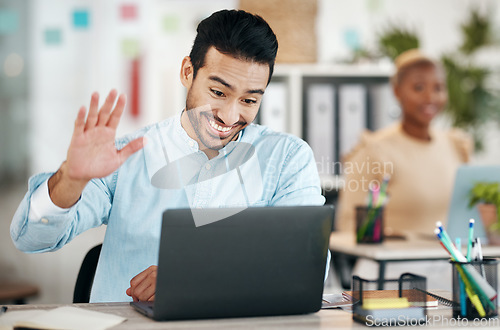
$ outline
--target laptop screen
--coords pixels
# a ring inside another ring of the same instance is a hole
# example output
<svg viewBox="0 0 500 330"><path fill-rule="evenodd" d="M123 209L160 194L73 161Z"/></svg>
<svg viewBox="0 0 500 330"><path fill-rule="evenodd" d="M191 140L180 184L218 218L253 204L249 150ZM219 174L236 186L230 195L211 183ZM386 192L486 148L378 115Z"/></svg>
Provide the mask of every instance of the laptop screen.
<svg viewBox="0 0 500 330"><path fill-rule="evenodd" d="M197 227L190 209L168 210L164 212L159 258L157 284L154 307L154 318L158 320L165 319L183 319L298 314L314 312L320 309L329 240L333 218L333 206L299 206L295 207L256 207L229 213L227 209L203 209L207 217L215 218L222 214L233 214L218 221Z"/></svg>

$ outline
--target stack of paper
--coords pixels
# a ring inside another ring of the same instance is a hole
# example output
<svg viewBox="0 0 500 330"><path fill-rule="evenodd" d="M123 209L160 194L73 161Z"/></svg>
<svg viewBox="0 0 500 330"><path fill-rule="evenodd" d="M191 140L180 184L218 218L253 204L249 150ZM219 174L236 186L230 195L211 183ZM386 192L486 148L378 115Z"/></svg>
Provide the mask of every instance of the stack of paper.
<svg viewBox="0 0 500 330"><path fill-rule="evenodd" d="M97 330L106 329L117 325L126 320L125 318L115 315L92 311L74 307L61 307L51 310L32 310L8 311L0 317L0 329L11 329L14 327L20 327L28 329L49 329L60 330L58 329L73 330L95 329Z"/></svg>

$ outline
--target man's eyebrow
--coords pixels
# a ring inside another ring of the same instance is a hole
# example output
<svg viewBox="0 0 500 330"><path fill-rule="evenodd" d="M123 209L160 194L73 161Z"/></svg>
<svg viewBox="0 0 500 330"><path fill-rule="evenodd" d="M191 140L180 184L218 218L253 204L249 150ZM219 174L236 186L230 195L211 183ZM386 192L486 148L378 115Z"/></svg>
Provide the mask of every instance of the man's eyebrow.
<svg viewBox="0 0 500 330"><path fill-rule="evenodd" d="M250 94L258 94L262 95L264 94L264 90L260 89L256 89L254 90L248 90L247 93Z"/></svg>
<svg viewBox="0 0 500 330"><path fill-rule="evenodd" d="M234 87L221 78L217 76L209 76L209 79L213 81L217 82L223 85L232 90L234 90ZM262 95L264 94L264 90L260 89L253 89L251 90L247 90L246 93L249 94L258 94Z"/></svg>
<svg viewBox="0 0 500 330"><path fill-rule="evenodd" d="M230 89L233 90L234 88L234 87L221 78L217 76L210 76L209 78L210 80L218 82Z"/></svg>

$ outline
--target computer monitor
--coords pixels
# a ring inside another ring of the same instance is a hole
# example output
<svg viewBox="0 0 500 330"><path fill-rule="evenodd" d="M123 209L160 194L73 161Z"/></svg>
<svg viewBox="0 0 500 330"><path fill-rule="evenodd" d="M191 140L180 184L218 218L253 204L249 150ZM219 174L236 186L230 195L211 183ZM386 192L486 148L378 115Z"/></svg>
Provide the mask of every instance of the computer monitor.
<svg viewBox="0 0 500 330"><path fill-rule="evenodd" d="M446 227L447 232L453 240L459 236L463 242L468 239L469 221L471 218L475 219L474 234L475 237L480 237L481 241L486 244L488 240L478 211L476 207L469 208L469 192L476 182L500 182L500 166L489 166L463 165L457 170L452 197L449 208L448 219Z"/></svg>

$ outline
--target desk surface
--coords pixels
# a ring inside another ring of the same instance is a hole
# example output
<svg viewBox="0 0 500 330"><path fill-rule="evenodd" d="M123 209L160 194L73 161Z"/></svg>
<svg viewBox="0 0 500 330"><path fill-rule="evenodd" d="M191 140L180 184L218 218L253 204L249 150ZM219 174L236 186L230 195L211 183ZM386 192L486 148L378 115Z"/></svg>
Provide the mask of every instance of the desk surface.
<svg viewBox="0 0 500 330"><path fill-rule="evenodd" d="M13 303L16 301L24 301L24 299L37 295L40 289L36 286L28 283L16 282L12 283L8 282L0 282L0 302L8 302Z"/></svg>
<svg viewBox="0 0 500 330"><path fill-rule="evenodd" d="M449 254L442 248L437 239L424 239L415 237L404 240L400 239L396 240L387 240L380 244L356 244L354 234L342 232L332 232L330 239L330 250L348 255L365 258L377 261L423 260L442 260L449 259ZM482 246L483 256L500 257L500 246Z"/></svg>
<svg viewBox="0 0 500 330"><path fill-rule="evenodd" d="M70 306L122 316L128 319L126 321L112 328L113 329L190 329L290 329L368 329L365 325L353 322L351 313L338 309L326 309L313 314L290 316L261 317L186 321L178 321L156 322L135 311L128 303L112 303L100 304L74 304ZM433 327L442 328L450 323L451 309L447 307L441 306L436 309L432 309L428 310L428 318L434 320L431 324ZM7 307L9 311L34 309L51 309L65 305L12 305ZM499 325L498 321L495 325Z"/></svg>

